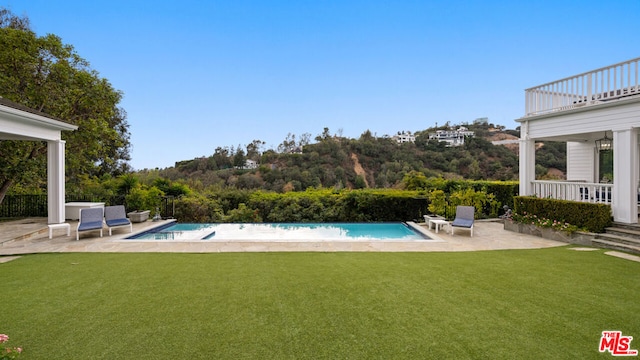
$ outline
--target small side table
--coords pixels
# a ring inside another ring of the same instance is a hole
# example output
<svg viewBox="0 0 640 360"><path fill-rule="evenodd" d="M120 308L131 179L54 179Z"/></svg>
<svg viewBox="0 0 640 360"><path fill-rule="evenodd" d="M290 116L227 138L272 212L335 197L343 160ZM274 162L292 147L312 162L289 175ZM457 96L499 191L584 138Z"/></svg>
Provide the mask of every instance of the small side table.
<svg viewBox="0 0 640 360"><path fill-rule="evenodd" d="M437 215L424 215L425 222L428 224L429 231L431 228L432 223L434 223L434 220L445 220L445 218L441 216ZM436 232L438 230L436 225Z"/></svg>
<svg viewBox="0 0 640 360"><path fill-rule="evenodd" d="M451 227L450 222L443 219L432 219L434 220L430 220L430 222L434 223L435 228L435 232L438 233L439 229L440 228L444 225L447 225L451 230Z"/></svg>
<svg viewBox="0 0 640 360"><path fill-rule="evenodd" d="M69 236L70 236L70 224L68 223L60 223L58 224L50 224L48 225L49 239L52 239L53 235L53 230L56 229L65 229L66 231L66 235Z"/></svg>

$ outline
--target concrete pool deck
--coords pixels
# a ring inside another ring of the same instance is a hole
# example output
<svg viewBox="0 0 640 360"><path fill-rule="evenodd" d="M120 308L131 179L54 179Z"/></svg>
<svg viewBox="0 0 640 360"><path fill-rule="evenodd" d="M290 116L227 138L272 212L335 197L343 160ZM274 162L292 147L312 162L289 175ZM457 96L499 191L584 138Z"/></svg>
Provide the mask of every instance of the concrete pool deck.
<svg viewBox="0 0 640 360"><path fill-rule="evenodd" d="M0 222L0 255L15 255L40 253L87 252L165 252L188 253L227 252L410 252L442 252L517 249L532 249L564 246L569 244L504 230L502 221L492 220L476 221L474 228L474 236L470 237L468 232L458 232L454 237L449 233L441 231L437 234L433 231L428 230L425 223L418 224L436 241L283 241L210 241L204 240L184 242L122 240L131 235L126 228L114 229L113 237L108 235L108 230L103 230L104 237L100 238L97 231L85 232L81 233L79 242L75 240L77 221L70 221L71 231L70 236L66 236L66 231L56 229L51 240L48 236L48 230L45 218L31 218L13 221ZM165 220L160 222L149 221L134 224L133 234L171 221Z"/></svg>

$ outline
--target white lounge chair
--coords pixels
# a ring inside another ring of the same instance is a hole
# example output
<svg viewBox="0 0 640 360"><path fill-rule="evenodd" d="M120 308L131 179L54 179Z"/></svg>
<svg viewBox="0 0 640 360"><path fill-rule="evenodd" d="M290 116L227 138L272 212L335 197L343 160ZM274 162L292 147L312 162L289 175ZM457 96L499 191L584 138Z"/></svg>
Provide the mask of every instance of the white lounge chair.
<svg viewBox="0 0 640 360"><path fill-rule="evenodd" d="M76 236L76 240L79 240L79 232L82 231L100 230L100 238L103 234L102 229L103 229L104 213L104 208L100 207L98 208L88 208L80 209L79 220L77 228Z"/></svg>
<svg viewBox="0 0 640 360"><path fill-rule="evenodd" d="M474 218L475 208L472 206L456 206L456 217L452 223L450 224L451 230L452 235L454 235L455 228L464 228L470 230L470 235L472 238L473 234Z"/></svg>
<svg viewBox="0 0 640 360"><path fill-rule="evenodd" d="M130 227L130 232L132 232L132 224L130 220L126 217L126 213L124 205L116 205L114 206L109 206L105 207L104 214L106 224L109 230L109 236L113 235L112 234L112 229L114 228L127 226Z"/></svg>

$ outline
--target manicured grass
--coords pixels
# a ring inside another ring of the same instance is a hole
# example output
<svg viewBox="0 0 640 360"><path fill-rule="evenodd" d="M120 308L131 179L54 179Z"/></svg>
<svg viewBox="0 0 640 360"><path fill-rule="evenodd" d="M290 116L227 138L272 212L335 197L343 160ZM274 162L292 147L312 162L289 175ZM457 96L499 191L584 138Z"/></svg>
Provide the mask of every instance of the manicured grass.
<svg viewBox="0 0 640 360"><path fill-rule="evenodd" d="M631 348L640 349L640 264L604 255L602 251L580 252L562 248L555 249L458 253L257 253L235 254L34 254L0 265L2 283L0 332L10 335L10 345L25 347L23 359L430 359L522 359L611 358L597 351L602 330L618 330L634 338Z"/></svg>

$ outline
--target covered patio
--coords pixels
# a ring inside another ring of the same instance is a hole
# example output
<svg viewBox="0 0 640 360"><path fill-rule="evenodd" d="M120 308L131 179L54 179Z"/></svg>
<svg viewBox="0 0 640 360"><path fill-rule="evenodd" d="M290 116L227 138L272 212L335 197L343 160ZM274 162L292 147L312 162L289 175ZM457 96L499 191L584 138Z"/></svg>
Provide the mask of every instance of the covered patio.
<svg viewBox="0 0 640 360"><path fill-rule="evenodd" d="M62 224L65 220L65 142L61 137L61 131L75 131L78 127L58 120L52 117L0 97L0 140L41 141L47 141L47 192L48 224Z"/></svg>
<svg viewBox="0 0 640 360"><path fill-rule="evenodd" d="M526 115L517 120L521 125L520 154L520 194L547 198L604 203L611 205L614 221L629 224L638 223L638 206L640 202L639 182L640 176L640 90L639 73L640 57L531 88L526 89ZM559 141L567 143L567 181L544 181L535 179L535 143L542 141Z"/></svg>

